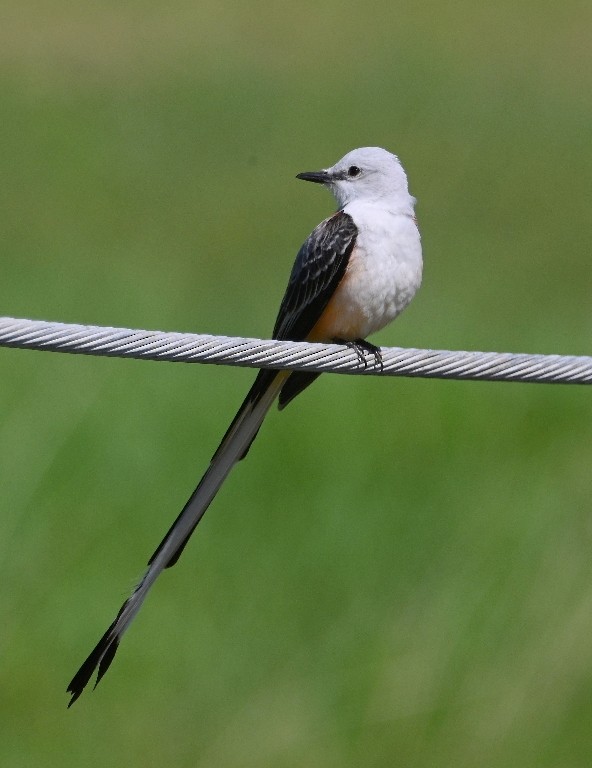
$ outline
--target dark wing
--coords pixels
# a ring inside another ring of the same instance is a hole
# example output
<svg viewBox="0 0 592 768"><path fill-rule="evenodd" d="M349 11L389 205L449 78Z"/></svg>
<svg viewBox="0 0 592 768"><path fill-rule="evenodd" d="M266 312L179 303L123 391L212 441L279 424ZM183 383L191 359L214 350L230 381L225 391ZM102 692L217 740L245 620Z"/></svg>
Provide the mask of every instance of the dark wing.
<svg viewBox="0 0 592 768"><path fill-rule="evenodd" d="M357 228L351 216L340 211L318 225L305 242L298 253L278 315L272 336L277 339L302 340L306 338L320 317L344 275L356 240ZM294 372L286 381L279 395L279 408L282 409L318 377L318 373Z"/></svg>
<svg viewBox="0 0 592 768"><path fill-rule="evenodd" d="M273 333L274 339L299 341L306 338L318 320L335 291L345 272L349 258L353 250L358 231L352 217L342 211L338 211L334 215L320 223L312 232L299 250L278 314Z"/></svg>

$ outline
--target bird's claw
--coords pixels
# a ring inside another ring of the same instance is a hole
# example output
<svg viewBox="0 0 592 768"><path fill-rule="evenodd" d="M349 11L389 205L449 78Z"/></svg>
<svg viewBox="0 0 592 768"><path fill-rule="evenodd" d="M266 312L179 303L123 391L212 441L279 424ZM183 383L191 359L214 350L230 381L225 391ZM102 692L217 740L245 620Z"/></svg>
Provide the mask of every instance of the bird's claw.
<svg viewBox="0 0 592 768"><path fill-rule="evenodd" d="M364 365L364 370L367 370L368 364L367 353L371 354L374 359L374 366L379 368L382 374L384 367L381 349L377 346L364 339L347 340L335 339L335 342L342 344L353 350L356 354L360 363Z"/></svg>

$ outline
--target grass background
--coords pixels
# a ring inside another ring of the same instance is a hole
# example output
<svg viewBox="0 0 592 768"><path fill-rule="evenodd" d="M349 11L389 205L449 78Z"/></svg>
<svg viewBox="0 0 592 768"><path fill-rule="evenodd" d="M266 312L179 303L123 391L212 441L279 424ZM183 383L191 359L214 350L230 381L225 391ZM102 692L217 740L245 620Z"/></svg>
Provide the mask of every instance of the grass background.
<svg viewBox="0 0 592 768"><path fill-rule="evenodd" d="M272 413L251 453L226 484L178 566L162 578L131 630L102 686L67 712L65 685L114 615L154 547L190 493L253 376L247 371L0 350L0 761L3 766L206 766L229 767L460 766L589 766L592 758L592 457L589 392L583 388L324 377L281 416ZM591 347L592 6L583 0L475 3L343 3L105 2L86 4L5 0L0 27L0 223L2 242L1 314L52 320L256 336L269 334L296 249L332 204L328 193L293 180L298 171L326 166L355 146L380 144L400 154L417 197L425 260L424 286L408 312L373 340L385 344L589 355Z"/></svg>

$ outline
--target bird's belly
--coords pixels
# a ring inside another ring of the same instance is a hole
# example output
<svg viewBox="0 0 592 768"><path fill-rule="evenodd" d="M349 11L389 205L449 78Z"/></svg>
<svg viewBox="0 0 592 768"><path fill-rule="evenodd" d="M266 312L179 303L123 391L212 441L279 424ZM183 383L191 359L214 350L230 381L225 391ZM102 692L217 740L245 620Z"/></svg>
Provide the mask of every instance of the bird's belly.
<svg viewBox="0 0 592 768"><path fill-rule="evenodd" d="M386 253L381 257L374 256L371 260L366 257L364 250L360 249L352 253L345 275L308 338L313 341L328 341L332 339L352 340L366 337L387 325L404 309L414 296L421 282L421 259L401 258L401 254Z"/></svg>

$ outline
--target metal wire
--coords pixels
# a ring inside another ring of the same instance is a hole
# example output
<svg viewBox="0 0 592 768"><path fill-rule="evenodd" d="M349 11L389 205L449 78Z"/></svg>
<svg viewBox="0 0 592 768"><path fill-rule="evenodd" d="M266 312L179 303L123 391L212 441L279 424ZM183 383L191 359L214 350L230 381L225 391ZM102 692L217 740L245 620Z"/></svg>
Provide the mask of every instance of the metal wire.
<svg viewBox="0 0 592 768"><path fill-rule="evenodd" d="M382 366L368 353L363 360L356 350L343 345L296 342L127 329L98 326L88 326L2 317L0 321L0 346L16 348L116 357L198 363L222 364L247 367L302 370L316 372L432 378L508 381L539 383L563 383L592 384L592 357L412 349L408 348L382 348Z"/></svg>

